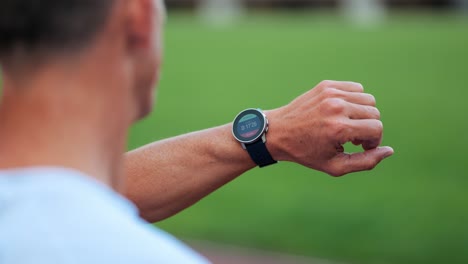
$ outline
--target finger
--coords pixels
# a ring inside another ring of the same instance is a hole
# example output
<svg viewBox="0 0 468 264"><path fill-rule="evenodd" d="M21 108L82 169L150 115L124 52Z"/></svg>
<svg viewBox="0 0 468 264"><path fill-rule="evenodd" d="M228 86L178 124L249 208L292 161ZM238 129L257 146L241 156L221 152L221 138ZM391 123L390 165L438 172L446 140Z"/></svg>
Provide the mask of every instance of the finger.
<svg viewBox="0 0 468 264"><path fill-rule="evenodd" d="M329 88L333 88L349 92L353 92L362 93L364 92L364 88L362 84L354 82L334 81L330 81Z"/></svg>
<svg viewBox="0 0 468 264"><path fill-rule="evenodd" d="M358 140L353 140L352 143L353 144L356 146L362 145L362 147L364 150L368 150L373 149L379 146L380 145L382 140L381 139L379 140L372 140L368 141Z"/></svg>
<svg viewBox="0 0 468 264"><path fill-rule="evenodd" d="M376 119L361 119L359 120L351 120L345 121L345 125L349 128L343 130L341 137L342 140L345 140L345 142L352 142L358 140L363 141L361 142L380 141L383 133L383 125L381 121Z"/></svg>
<svg viewBox="0 0 468 264"><path fill-rule="evenodd" d="M376 101L374 96L370 94L352 92L340 90L336 88L329 88L322 90L322 94L323 98L338 98L348 102L363 105L373 106L375 107L376 105Z"/></svg>
<svg viewBox="0 0 468 264"><path fill-rule="evenodd" d="M380 112L376 107L370 106L362 105L351 103L346 103L346 110L347 116L351 119L375 119L379 120L380 118Z"/></svg>
<svg viewBox="0 0 468 264"><path fill-rule="evenodd" d="M333 176L341 176L349 173L361 171L370 170L374 168L384 159L394 154L394 150L390 147L380 147L360 153L346 154L348 153L341 153L334 157L331 161L331 167L329 173Z"/></svg>
<svg viewBox="0 0 468 264"><path fill-rule="evenodd" d="M381 146L382 139L374 139L376 140L363 141L361 145L364 150L371 150L377 148L380 144Z"/></svg>
<svg viewBox="0 0 468 264"><path fill-rule="evenodd" d="M370 94L363 93L349 92L342 92L342 95L340 95L341 98L348 102L363 105L372 106L376 107L376 101L374 96Z"/></svg>

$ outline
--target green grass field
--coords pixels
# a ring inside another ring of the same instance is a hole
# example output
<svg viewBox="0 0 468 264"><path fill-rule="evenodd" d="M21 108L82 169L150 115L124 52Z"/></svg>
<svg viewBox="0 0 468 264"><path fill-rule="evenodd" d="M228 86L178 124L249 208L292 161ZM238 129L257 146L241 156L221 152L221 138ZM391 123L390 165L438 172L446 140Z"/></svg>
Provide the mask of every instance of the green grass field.
<svg viewBox="0 0 468 264"><path fill-rule="evenodd" d="M171 16L167 27L165 65L155 113L132 129L129 147L133 148L151 141L229 122L241 110L248 107L274 108L285 104L323 79L352 80L362 82L368 91L376 96L385 126L385 144L393 146L397 154L372 171L335 179L293 164L283 163L270 168L253 170L191 208L158 225L177 236L204 239L345 261L351 263L468 263L468 141L466 137L468 128L468 20L448 15L394 15L381 27L365 30L354 28L335 16L313 13L276 15L260 14L250 16L235 26L223 29L210 28L189 15L177 14Z"/></svg>

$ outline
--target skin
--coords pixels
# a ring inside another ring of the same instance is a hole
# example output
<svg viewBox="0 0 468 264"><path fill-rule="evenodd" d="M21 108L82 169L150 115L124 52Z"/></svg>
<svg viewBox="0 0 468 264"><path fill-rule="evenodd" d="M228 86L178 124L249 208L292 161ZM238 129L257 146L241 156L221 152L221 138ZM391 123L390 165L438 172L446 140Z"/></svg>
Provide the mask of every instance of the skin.
<svg viewBox="0 0 468 264"><path fill-rule="evenodd" d="M293 162L336 176L340 176L353 172L373 169L379 162L393 154L393 149L389 147L379 147L382 137L383 128L379 112L375 105L374 96L363 92L362 85L350 82L325 81L284 107L265 112L271 124L267 137L267 147L275 160ZM232 123L222 126L154 143L128 153L125 157L125 166L128 177L126 195L139 206L142 216L149 221L155 222L166 218L182 210L255 166L247 153L232 136ZM350 142L363 146L365 152L348 154L343 152L342 144Z"/></svg>
<svg viewBox="0 0 468 264"><path fill-rule="evenodd" d="M161 62L161 43L162 19L157 5L151 0L117 1L106 23L94 39L82 50L58 54L50 53L35 54L17 50L1 60L4 85L4 93L0 106L0 169L40 166L60 166L78 170L126 195L140 208L142 217L151 222L162 220L182 210L255 166L246 152L231 135L232 123L221 126L153 143L125 154L127 131L131 124L151 111L154 85L157 81ZM266 112L270 122L270 128L267 138L267 146L275 160L294 162L336 176L374 168L381 160L393 154L391 147L378 147L381 143L383 128L374 97L364 92L362 85L350 82L324 81L289 104ZM344 154L342 145L348 141L363 146L363 153Z"/></svg>

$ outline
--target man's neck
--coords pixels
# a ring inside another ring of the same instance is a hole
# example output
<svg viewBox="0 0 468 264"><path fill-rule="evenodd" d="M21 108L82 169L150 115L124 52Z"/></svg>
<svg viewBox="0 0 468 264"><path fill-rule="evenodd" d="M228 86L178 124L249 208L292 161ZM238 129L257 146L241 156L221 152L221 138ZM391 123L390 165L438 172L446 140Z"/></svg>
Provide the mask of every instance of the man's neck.
<svg viewBox="0 0 468 264"><path fill-rule="evenodd" d="M126 133L129 122L128 117L124 113L125 108L124 101L114 98L109 98L108 88L100 86L99 76L85 76L81 73L62 70L52 71L30 76L24 76L25 81L15 82L11 81L5 75L4 86L4 92L0 109L0 169L43 166L54 166L75 169L85 173L108 185L118 188L118 179L120 159L125 149Z"/></svg>

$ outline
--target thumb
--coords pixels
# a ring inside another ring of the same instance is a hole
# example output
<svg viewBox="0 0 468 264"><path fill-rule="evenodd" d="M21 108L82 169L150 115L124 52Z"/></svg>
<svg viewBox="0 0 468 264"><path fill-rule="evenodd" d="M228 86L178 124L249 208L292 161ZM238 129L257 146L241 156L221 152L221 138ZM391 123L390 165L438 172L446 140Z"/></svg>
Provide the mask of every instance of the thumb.
<svg viewBox="0 0 468 264"><path fill-rule="evenodd" d="M394 150L390 147L379 147L359 153L341 153L334 157L331 161L332 167L332 171L330 174L334 176L341 176L349 173L373 169L378 164L384 159L394 154Z"/></svg>

